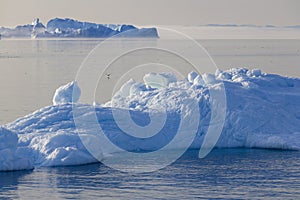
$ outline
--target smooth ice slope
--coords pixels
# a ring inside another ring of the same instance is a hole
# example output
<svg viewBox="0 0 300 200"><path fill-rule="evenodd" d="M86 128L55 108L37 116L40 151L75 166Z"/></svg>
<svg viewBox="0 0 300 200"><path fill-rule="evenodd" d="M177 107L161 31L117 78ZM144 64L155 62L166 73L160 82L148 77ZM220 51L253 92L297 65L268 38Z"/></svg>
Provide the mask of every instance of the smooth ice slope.
<svg viewBox="0 0 300 200"><path fill-rule="evenodd" d="M225 124L221 136L216 144L217 148L229 148L233 147L248 148L269 148L293 150L300 150L300 79L262 73L260 70L232 69L226 71L217 70L215 74L207 74L199 75L193 72L184 80L175 81L171 78L166 78L167 84L159 88L147 87L149 83L149 74L145 75L146 81L142 83L131 80L126 83L107 104L95 106L75 103L70 97L71 85L75 86L74 82L60 88L54 98L54 105L46 107L11 123L0 129L0 158L8 162L0 163L0 170L13 170L30 168L29 162L18 161L19 157L28 160L32 160L34 166L55 166L84 164L98 161L86 150L79 137L74 123L72 106L76 105L85 116L92 115L95 110L100 125L110 139L118 146L129 151L155 151L169 142L176 133L181 115L188 117L190 112L195 108L191 101L196 99L200 110L199 118L193 120L199 120L198 132L190 148L200 148L207 131L211 117L210 92L217 90L223 81L226 91L227 108ZM165 109L167 117L159 135L148 139L140 139L126 135L117 125L114 119L113 111L125 111L129 109L132 120L138 125L144 127L150 124L148 110L159 116ZM114 153L109 149L104 148L98 155L98 160ZM84 135L86 140L94 141L95 135ZM182 143L178 142L177 147L181 148ZM13 132L18 135L18 143L15 136ZM185 112L181 112L181 108L185 108ZM6 155L12 155L7 160ZM186 132L192 131L187 127ZM160 77L164 75L156 74ZM184 136L181 140L185 140Z"/></svg>

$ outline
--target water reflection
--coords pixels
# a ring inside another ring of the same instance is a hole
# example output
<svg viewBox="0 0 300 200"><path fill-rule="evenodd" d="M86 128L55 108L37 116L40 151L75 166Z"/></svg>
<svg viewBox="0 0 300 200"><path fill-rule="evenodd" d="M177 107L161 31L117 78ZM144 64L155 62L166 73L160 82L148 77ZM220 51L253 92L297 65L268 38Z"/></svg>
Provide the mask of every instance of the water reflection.
<svg viewBox="0 0 300 200"><path fill-rule="evenodd" d="M18 189L19 184L21 183L23 178L28 175L32 173L32 170L24 170L24 171L6 172L0 172L0 196L1 200L3 198L16 197L16 192Z"/></svg>
<svg viewBox="0 0 300 200"><path fill-rule="evenodd" d="M149 198L168 199L180 199L201 197L204 198L224 198L229 199L252 198L285 198L294 199L300 196L300 156L299 151L282 151L250 149L216 149L205 158L198 160L198 150L190 150L177 161L171 165L161 170L152 173L134 174L123 173L109 168L100 163L88 165L66 167L44 168L39 168L32 171L25 171L4 173L0 173L0 198L22 198L29 199L48 198L55 199L76 198L93 199L97 198L110 199L116 198L121 199Z"/></svg>

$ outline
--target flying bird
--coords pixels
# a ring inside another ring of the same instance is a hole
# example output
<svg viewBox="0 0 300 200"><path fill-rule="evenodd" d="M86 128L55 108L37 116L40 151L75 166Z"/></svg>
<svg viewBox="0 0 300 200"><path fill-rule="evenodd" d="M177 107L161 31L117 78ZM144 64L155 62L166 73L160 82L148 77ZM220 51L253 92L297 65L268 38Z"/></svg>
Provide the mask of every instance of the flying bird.
<svg viewBox="0 0 300 200"><path fill-rule="evenodd" d="M110 73L106 73L106 77L109 81L110 78L111 73L110 75Z"/></svg>

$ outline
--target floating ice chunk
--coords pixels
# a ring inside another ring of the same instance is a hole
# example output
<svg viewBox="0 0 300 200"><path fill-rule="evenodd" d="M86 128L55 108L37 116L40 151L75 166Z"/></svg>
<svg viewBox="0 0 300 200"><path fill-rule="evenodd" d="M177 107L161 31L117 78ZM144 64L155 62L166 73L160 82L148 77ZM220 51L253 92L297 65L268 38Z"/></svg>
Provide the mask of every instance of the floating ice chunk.
<svg viewBox="0 0 300 200"><path fill-rule="evenodd" d="M17 147L18 143L18 138L17 134L3 127L0 127L0 171L22 170L27 169L33 169L33 164L30 158L29 159L25 156L24 155L25 150L20 151L19 152Z"/></svg>
<svg viewBox="0 0 300 200"><path fill-rule="evenodd" d="M193 71L189 73L188 76L188 81L191 83L193 83L195 78L198 76L198 73L197 73Z"/></svg>
<svg viewBox="0 0 300 200"><path fill-rule="evenodd" d="M169 83L176 82L177 80L176 76L172 73L148 73L150 74L146 74L143 78L144 82L148 88L155 88L159 89L168 87Z"/></svg>
<svg viewBox="0 0 300 200"><path fill-rule="evenodd" d="M70 103L74 102L75 103L79 100L81 93L81 91L76 81L73 81L69 83L58 88L55 92L53 99L53 105L63 104L66 103Z"/></svg>

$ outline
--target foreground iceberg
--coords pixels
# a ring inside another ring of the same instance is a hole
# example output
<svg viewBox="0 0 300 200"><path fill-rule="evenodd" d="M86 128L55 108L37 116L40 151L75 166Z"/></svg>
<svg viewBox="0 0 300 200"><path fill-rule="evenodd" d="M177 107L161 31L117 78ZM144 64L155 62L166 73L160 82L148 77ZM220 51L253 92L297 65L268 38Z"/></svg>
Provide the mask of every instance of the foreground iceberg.
<svg viewBox="0 0 300 200"><path fill-rule="evenodd" d="M96 162L100 159L113 154L112 150L103 148L96 159L91 155L82 142L74 122L74 104L86 116L91 115L95 112L99 123L109 139L114 140L115 144L130 152L149 151L154 151L160 148L171 140L176 132L182 114L188 117L190 111L196 108L190 102L196 100L200 111L199 118L193 119L199 122L198 130L192 144L188 148L200 148L202 144L208 128L211 116L210 93L219 89L220 83L224 84L226 91L227 108L225 124L215 148L264 148L294 150L300 150L300 79L262 73L261 70L231 69L227 71L217 70L215 74L205 74L201 75L194 72L190 73L187 79L177 81L174 75L164 73L160 74L149 74L144 77L145 83L139 83L131 79L115 94L111 101L101 105L90 105L76 103L80 94L80 90L75 81L58 89L53 99L54 105L46 107L6 125L0 129L0 160L5 161L0 163L0 170L8 170L29 169L35 166L56 166L85 164ZM133 121L140 126L147 126L150 122L148 112L155 110L154 115L161 115L162 110L166 111L166 119L160 134L149 139L141 139L130 137L124 133L116 122L113 114L115 111L122 112L129 110ZM86 134L84 138L94 142L96 136ZM75 90L75 99L70 98L71 90ZM186 107L187 113L181 113L181 107ZM178 142L177 147L182 148L182 144ZM161 87L156 87L155 82ZM189 127L184 131L189 132ZM181 140L185 140L184 136Z"/></svg>

